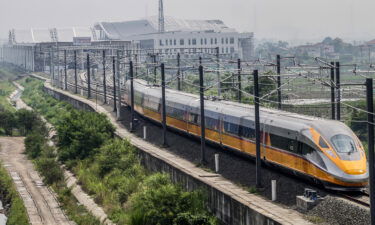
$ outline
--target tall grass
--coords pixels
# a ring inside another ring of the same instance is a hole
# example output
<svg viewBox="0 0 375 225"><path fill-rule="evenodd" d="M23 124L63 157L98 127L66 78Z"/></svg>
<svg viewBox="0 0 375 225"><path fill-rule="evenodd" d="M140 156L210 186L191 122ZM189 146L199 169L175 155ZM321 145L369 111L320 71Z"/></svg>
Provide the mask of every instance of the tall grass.
<svg viewBox="0 0 375 225"><path fill-rule="evenodd" d="M7 225L21 225L19 224L27 225L29 224L27 212L22 200L17 191L11 178L7 172L4 168L2 164L0 164L0 194L2 198L3 204L3 205L10 204L10 208L8 212L7 213L8 220L7 221Z"/></svg>

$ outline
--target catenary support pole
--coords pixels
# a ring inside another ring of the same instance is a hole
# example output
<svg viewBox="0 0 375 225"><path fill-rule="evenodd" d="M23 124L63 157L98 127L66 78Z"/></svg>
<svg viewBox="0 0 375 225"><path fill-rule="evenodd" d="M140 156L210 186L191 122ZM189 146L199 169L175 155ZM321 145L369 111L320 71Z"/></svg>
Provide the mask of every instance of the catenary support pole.
<svg viewBox="0 0 375 225"><path fill-rule="evenodd" d="M199 75L200 93L200 115L201 139L201 165L205 165L206 163L205 144L206 140L205 139L205 118L204 99L204 89L203 70L203 65L199 66Z"/></svg>
<svg viewBox="0 0 375 225"><path fill-rule="evenodd" d="M130 86L131 108L131 116L130 120L131 126L130 131L133 132L134 130L134 84L133 67L133 63L131 60L129 63L130 82Z"/></svg>
<svg viewBox="0 0 375 225"><path fill-rule="evenodd" d="M87 82L88 86L87 95L88 98L91 98L91 79L90 74L91 70L90 65L90 56L91 55L87 54Z"/></svg>
<svg viewBox="0 0 375 225"><path fill-rule="evenodd" d="M180 53L178 53L177 56L177 88L180 92L181 88L181 76L180 78L181 74L180 61Z"/></svg>
<svg viewBox="0 0 375 225"><path fill-rule="evenodd" d="M157 74L157 69L156 60L156 56L157 55L153 54L153 58L154 72L154 84L156 84L157 80L157 76L156 78Z"/></svg>
<svg viewBox="0 0 375 225"><path fill-rule="evenodd" d="M369 165L369 177L370 199L370 206L371 224L375 224L375 192L374 175L375 177L374 170L374 119L373 115L374 111L373 106L373 82L372 78L368 78L366 79L367 107L367 119L368 121L367 125L368 133L368 143Z"/></svg>
<svg viewBox="0 0 375 225"><path fill-rule="evenodd" d="M258 70L254 70L253 74L254 78L254 95L255 115L255 126L256 146L256 187L261 187L261 168L260 143L260 132L259 103L259 91L258 74Z"/></svg>
<svg viewBox="0 0 375 225"><path fill-rule="evenodd" d="M117 108L116 91L116 60L114 55L112 58L113 74L113 111L116 112L117 112Z"/></svg>
<svg viewBox="0 0 375 225"><path fill-rule="evenodd" d="M371 220L371 224L375 224L375 197L374 192L375 186L374 181L375 177L374 160L374 104L374 94L373 92L374 90L372 78L367 78L366 80L367 108L367 122L368 148L370 177L369 181L370 181L369 187L370 185L370 208Z"/></svg>
<svg viewBox="0 0 375 225"><path fill-rule="evenodd" d="M78 84L77 69L77 52L78 51L74 50L74 71L75 87L75 94L79 93L78 92Z"/></svg>
<svg viewBox="0 0 375 225"><path fill-rule="evenodd" d="M163 147L167 147L168 146L167 141L167 133L166 116L166 108L165 83L165 66L163 62L161 65L161 75L162 83L161 81L162 99L162 117L163 135Z"/></svg>
<svg viewBox="0 0 375 225"><path fill-rule="evenodd" d="M336 86L337 94L336 98L337 100L336 107L337 105L336 112L336 118L337 120L341 120L341 108L340 103L341 99L340 80L340 63L338 62L336 62Z"/></svg>
<svg viewBox="0 0 375 225"><path fill-rule="evenodd" d="M67 74L67 52L68 51L64 50L64 90L67 90L68 86L67 88L67 79L68 81Z"/></svg>
<svg viewBox="0 0 375 225"><path fill-rule="evenodd" d="M281 59L280 55L277 55L276 59L277 63L277 90L278 104L278 108L280 111L282 107L282 103L281 88Z"/></svg>
<svg viewBox="0 0 375 225"><path fill-rule="evenodd" d="M241 59L238 59L237 62L237 68L238 72L237 74L238 78L237 76L238 86L238 100L241 104L242 100L242 87L241 72Z"/></svg>
<svg viewBox="0 0 375 225"><path fill-rule="evenodd" d="M335 63L333 62L331 62L332 67L331 67L330 71L331 87L331 119L334 120L335 120L336 116L335 107L336 106L335 101L335 69Z"/></svg>
<svg viewBox="0 0 375 225"><path fill-rule="evenodd" d="M216 67L217 71L217 83L218 95L220 98L221 94L221 84L220 69L220 54L219 56L220 52L219 53L220 49L218 46L216 49L216 57L217 69Z"/></svg>
<svg viewBox="0 0 375 225"><path fill-rule="evenodd" d="M116 63L116 70L117 88L118 97L117 102L117 120L121 120L121 104L122 106L121 97L121 93L120 76L120 52L121 51L117 50Z"/></svg>
<svg viewBox="0 0 375 225"><path fill-rule="evenodd" d="M107 77L106 79L106 50L103 50L103 84L104 100L104 104L107 104L107 92L106 87L107 89L106 81Z"/></svg>

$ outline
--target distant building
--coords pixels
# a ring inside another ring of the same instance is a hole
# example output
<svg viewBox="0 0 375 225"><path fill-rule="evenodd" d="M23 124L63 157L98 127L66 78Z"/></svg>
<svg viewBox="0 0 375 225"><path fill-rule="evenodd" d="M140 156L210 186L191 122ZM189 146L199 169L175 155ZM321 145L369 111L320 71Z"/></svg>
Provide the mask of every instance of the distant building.
<svg viewBox="0 0 375 225"><path fill-rule="evenodd" d="M311 57L330 57L334 55L335 54L335 50L333 45L331 45L320 43L315 43L317 44L313 44L303 45L295 47L295 52L300 55L306 54L307 55Z"/></svg>
<svg viewBox="0 0 375 225"><path fill-rule="evenodd" d="M184 57L197 57L196 53L193 49L202 49L199 51L208 54L216 54L218 49L221 57L234 58L241 58L244 60L249 60L253 58L254 54L254 46L253 33L240 33L233 29L228 27L220 20L184 20L165 17L165 32L161 33L158 32L158 17L151 17L146 19L122 22L99 22L94 25L94 29L98 40L125 40L138 43L141 49L154 49L168 58L172 58L176 57L177 53L183 53Z"/></svg>
<svg viewBox="0 0 375 225"><path fill-rule="evenodd" d="M1 46L0 55L0 59L6 62L11 63L32 71L44 71L51 63L51 56L57 58L63 54L60 50L63 48L79 48L81 49L77 52L82 58L85 51L85 44L87 49L106 46L114 47L124 49L129 49L132 47L130 41L103 41L97 40L96 33L89 27L73 27L69 28L58 28L32 29L10 29L7 43ZM56 53L52 53L53 50Z"/></svg>

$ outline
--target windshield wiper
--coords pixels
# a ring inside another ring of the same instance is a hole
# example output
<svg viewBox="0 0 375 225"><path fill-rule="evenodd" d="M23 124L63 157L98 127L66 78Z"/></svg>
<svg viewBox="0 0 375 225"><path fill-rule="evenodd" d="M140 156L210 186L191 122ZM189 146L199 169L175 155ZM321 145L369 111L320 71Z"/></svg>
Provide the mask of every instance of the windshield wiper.
<svg viewBox="0 0 375 225"><path fill-rule="evenodd" d="M348 153L348 155L350 155L355 152L355 148L352 142L350 142L351 149Z"/></svg>

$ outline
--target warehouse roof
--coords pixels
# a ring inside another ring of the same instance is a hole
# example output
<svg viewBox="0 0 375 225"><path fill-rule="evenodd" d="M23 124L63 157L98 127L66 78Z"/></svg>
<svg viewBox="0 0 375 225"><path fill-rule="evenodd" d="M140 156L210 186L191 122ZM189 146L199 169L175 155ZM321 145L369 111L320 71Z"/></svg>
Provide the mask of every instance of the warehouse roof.
<svg viewBox="0 0 375 225"><path fill-rule="evenodd" d="M149 17L145 19L132 21L112 22L99 22L94 25L95 29L103 31L109 39L125 39L130 36L146 34L154 33L158 33L158 17L154 16L155 17ZM170 17L165 17L165 32L182 31L209 31L207 30L218 32L235 32L235 30L227 27L221 20L190 20L178 19Z"/></svg>
<svg viewBox="0 0 375 225"><path fill-rule="evenodd" d="M56 42L53 40L51 35L52 31L56 31L57 37L58 42L72 42L74 37L91 37L92 40L94 40L93 35L89 27L70 27L68 28L56 28L48 29L50 28L34 29L33 28L27 29L14 29L10 31L10 32L13 37L13 41L16 43L21 44L35 43L39 43Z"/></svg>

